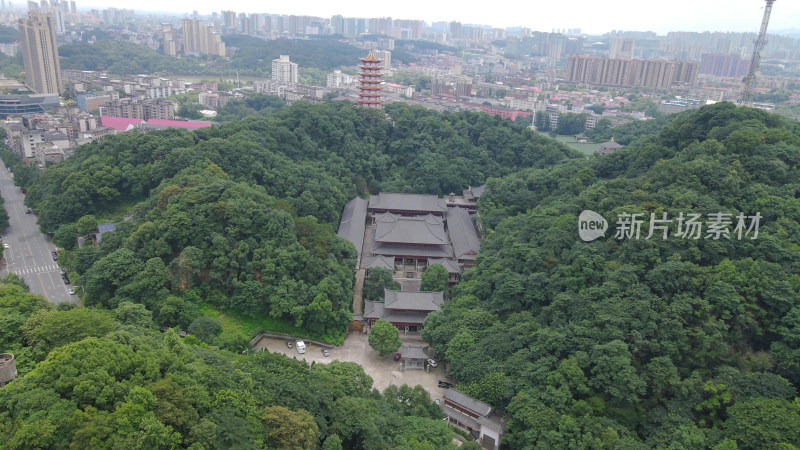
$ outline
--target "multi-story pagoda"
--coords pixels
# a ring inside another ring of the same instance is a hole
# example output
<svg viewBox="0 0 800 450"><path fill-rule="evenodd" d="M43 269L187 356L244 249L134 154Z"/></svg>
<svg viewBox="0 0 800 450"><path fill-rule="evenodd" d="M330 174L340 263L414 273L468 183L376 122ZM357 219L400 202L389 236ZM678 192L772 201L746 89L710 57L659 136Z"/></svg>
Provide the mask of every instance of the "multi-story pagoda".
<svg viewBox="0 0 800 450"><path fill-rule="evenodd" d="M381 84L382 80L381 65L382 60L376 58L371 50L369 54L366 58L361 58L362 64L358 67L360 68L359 77L359 98L358 102L361 106L369 108L381 108L381 91L382 89Z"/></svg>

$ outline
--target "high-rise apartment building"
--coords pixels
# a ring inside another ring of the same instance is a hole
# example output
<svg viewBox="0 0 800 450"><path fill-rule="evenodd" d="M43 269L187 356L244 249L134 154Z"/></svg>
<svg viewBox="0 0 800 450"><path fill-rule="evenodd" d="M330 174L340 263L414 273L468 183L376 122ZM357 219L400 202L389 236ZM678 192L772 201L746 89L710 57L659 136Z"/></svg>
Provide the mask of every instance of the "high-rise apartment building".
<svg viewBox="0 0 800 450"><path fill-rule="evenodd" d="M183 19L183 27L184 53L201 53L209 55L214 55L225 56L226 52L225 45L221 40L220 34L215 32L213 27L195 19Z"/></svg>
<svg viewBox="0 0 800 450"><path fill-rule="evenodd" d="M153 119L170 120L174 119L175 107L175 103L162 99L157 99L142 101L131 99L122 99L99 106L101 116L132 118L137 118L147 120Z"/></svg>
<svg viewBox="0 0 800 450"><path fill-rule="evenodd" d="M746 75L748 71L750 61L743 59L737 54L711 53L709 54L703 54L699 68L699 73L725 77L740 77Z"/></svg>
<svg viewBox="0 0 800 450"><path fill-rule="evenodd" d="M238 14L238 31L242 34L251 34L251 24L247 15L247 14L242 12Z"/></svg>
<svg viewBox="0 0 800 450"><path fill-rule="evenodd" d="M61 72L56 41L55 23L52 14L43 14L31 11L26 19L19 19L19 27L20 39L27 84L31 89L40 94L53 93L61 94L63 89L61 78Z"/></svg>
<svg viewBox="0 0 800 450"><path fill-rule="evenodd" d="M177 44L176 35L172 24L165 24L167 23L161 25L162 36L162 40L163 54L169 56L177 56Z"/></svg>
<svg viewBox="0 0 800 450"><path fill-rule="evenodd" d="M288 55L280 55L279 58L272 61L272 80L282 84L297 83L299 78L298 69L298 64L291 62Z"/></svg>
<svg viewBox="0 0 800 450"><path fill-rule="evenodd" d="M639 86L660 89L667 89L676 84L687 85L691 86L696 84L698 66L697 62L677 61L602 58L586 56L573 55L568 58L567 78L568 82L615 86L630 87Z"/></svg>
<svg viewBox="0 0 800 450"><path fill-rule="evenodd" d="M236 28L237 24L237 17L236 12L228 10L224 10L226 11L222 11L222 16L224 27L229 28Z"/></svg>
<svg viewBox="0 0 800 450"><path fill-rule="evenodd" d="M611 38L609 50L609 58L633 59L634 51L634 41L631 39L626 39L615 36Z"/></svg>
<svg viewBox="0 0 800 450"><path fill-rule="evenodd" d="M391 55L392 57L391 51L385 50L374 50L373 52L376 58L380 59L382 61L381 68L385 70L391 70Z"/></svg>

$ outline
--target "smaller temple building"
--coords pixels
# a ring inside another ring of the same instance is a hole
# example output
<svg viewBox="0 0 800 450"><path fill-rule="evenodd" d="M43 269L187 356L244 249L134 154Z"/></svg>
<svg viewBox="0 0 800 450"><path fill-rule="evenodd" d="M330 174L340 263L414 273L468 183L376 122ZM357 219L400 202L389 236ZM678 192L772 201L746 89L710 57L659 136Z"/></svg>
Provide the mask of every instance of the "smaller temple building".
<svg viewBox="0 0 800 450"><path fill-rule="evenodd" d="M379 319L388 321L405 333L417 333L421 331L425 319L430 312L440 310L444 300L443 292L409 291L403 291L384 289L384 301L366 301L364 308L364 319L368 321L370 327Z"/></svg>
<svg viewBox="0 0 800 450"><path fill-rule="evenodd" d="M501 439L505 430L504 419L493 412L490 405L467 395L454 388L449 388L444 397L442 407L448 422L466 431L485 449L495 450L500 448Z"/></svg>

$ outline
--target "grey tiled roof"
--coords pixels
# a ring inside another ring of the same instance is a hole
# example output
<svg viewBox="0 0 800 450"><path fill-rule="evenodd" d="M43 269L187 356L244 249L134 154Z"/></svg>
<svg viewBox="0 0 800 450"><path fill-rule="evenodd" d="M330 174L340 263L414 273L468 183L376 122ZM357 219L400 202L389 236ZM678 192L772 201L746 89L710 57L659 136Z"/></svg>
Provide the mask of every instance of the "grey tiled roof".
<svg viewBox="0 0 800 450"><path fill-rule="evenodd" d="M393 244L374 242L375 229L370 230L373 236L373 245L370 251L371 254L376 255L401 256L418 257L428 257L441 258L452 257L452 252L449 245L415 245Z"/></svg>
<svg viewBox="0 0 800 450"><path fill-rule="evenodd" d="M348 240L355 246L357 252L360 254L362 250L365 230L366 226L367 206L367 200L359 197L355 197L346 204L342 214L338 234L339 236Z"/></svg>
<svg viewBox="0 0 800 450"><path fill-rule="evenodd" d="M394 258L380 255L375 256L367 256L364 260L363 267L369 269L377 268L382 267L386 269L391 272L395 271L394 270Z"/></svg>
<svg viewBox="0 0 800 450"><path fill-rule="evenodd" d="M501 433L505 433L505 425L502 420L498 417L492 417L495 415L494 413L488 416L483 416L478 419L478 423L491 429L497 431Z"/></svg>
<svg viewBox="0 0 800 450"><path fill-rule="evenodd" d="M412 324L417 324L422 325L428 313L426 312L417 312L395 311L386 310L381 318L391 323Z"/></svg>
<svg viewBox="0 0 800 450"><path fill-rule="evenodd" d="M612 141L608 141L603 143L600 145L600 148L605 149L618 149L623 148L623 146L616 142Z"/></svg>
<svg viewBox="0 0 800 450"><path fill-rule="evenodd" d="M465 199L470 200L476 200L480 198L483 194L485 190L486 184L476 187L470 187L462 192Z"/></svg>
<svg viewBox="0 0 800 450"><path fill-rule="evenodd" d="M447 405L443 405L443 411L448 417L452 417L461 423L475 430L479 430L480 428L478 421Z"/></svg>
<svg viewBox="0 0 800 450"><path fill-rule="evenodd" d="M448 245L447 237L442 220L432 215L408 217L401 216L387 212L376 216L376 224L375 241L385 243L413 244L426 245Z"/></svg>
<svg viewBox="0 0 800 450"><path fill-rule="evenodd" d="M380 193L369 198L369 208L373 209L393 211L412 211L421 212L444 213L447 209L445 200L434 195L393 193Z"/></svg>
<svg viewBox="0 0 800 450"><path fill-rule="evenodd" d="M487 416L491 411L491 406L481 401L467 395L454 388L449 388L445 395L445 399L449 400L467 409L475 412L482 416Z"/></svg>
<svg viewBox="0 0 800 450"><path fill-rule="evenodd" d="M457 208L449 208L446 216L447 220L448 229L452 242L454 254L456 259L474 259L474 255L478 253L480 249L480 241L475 227L470 215L466 209L455 207Z"/></svg>
<svg viewBox="0 0 800 450"><path fill-rule="evenodd" d="M364 318L372 318L379 319L383 317L384 313L384 302L369 301L365 301L364 310Z"/></svg>
<svg viewBox="0 0 800 450"><path fill-rule="evenodd" d="M384 294L385 308L395 310L435 311L440 310L444 300L442 292L399 291L397 290L384 289Z"/></svg>
<svg viewBox="0 0 800 450"><path fill-rule="evenodd" d="M384 302L370 301L365 301L363 317L367 319L382 319L392 323L419 324L423 324L428 312L399 311L387 310Z"/></svg>
<svg viewBox="0 0 800 450"><path fill-rule="evenodd" d="M427 261L429 265L439 264L446 268L449 273L461 273L462 271L457 261L449 258L431 258Z"/></svg>
<svg viewBox="0 0 800 450"><path fill-rule="evenodd" d="M414 359L426 359L429 357L425 351L425 348L421 346L410 346L402 345L399 351L401 358Z"/></svg>

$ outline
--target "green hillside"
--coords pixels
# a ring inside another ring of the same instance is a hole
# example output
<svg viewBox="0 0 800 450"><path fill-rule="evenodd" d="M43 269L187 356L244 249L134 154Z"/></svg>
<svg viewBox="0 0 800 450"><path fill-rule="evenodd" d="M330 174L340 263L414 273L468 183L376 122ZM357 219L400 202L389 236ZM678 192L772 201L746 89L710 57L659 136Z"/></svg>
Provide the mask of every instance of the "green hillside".
<svg viewBox="0 0 800 450"><path fill-rule="evenodd" d="M542 169L528 169L490 181L480 205L488 233L475 268L458 287L454 299L427 318L423 335L446 360L463 390L506 410L509 416L507 443L513 448L771 448L800 446L800 338L800 127L773 115L724 103L682 114L654 135L638 138L633 144L609 156L567 161ZM597 212L610 223L604 237L584 243L578 235L578 215L584 210ZM678 236L680 214L701 214L702 228L698 238ZM641 234L617 236L619 220L641 212ZM729 214L728 236L711 233L716 213ZM648 240L651 217L662 220L671 219L666 240L659 228ZM750 226L754 215L761 214L757 238ZM736 232L738 214L745 215L746 229Z"/></svg>

